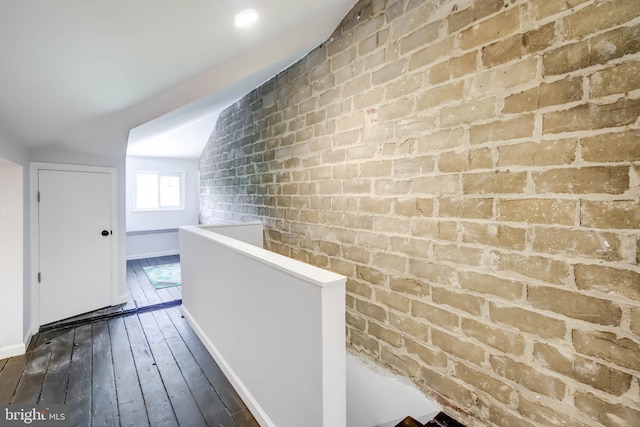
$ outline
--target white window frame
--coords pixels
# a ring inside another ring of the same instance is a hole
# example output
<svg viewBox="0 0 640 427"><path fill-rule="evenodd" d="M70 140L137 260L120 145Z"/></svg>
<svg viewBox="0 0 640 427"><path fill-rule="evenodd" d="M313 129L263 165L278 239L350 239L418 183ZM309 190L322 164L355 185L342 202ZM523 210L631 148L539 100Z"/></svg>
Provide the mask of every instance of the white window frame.
<svg viewBox="0 0 640 427"><path fill-rule="evenodd" d="M185 210L185 180L186 175L185 171L171 171L149 170L137 171L133 173L132 203L132 211L141 212L173 211L181 210ZM180 206L160 206L160 191L158 186L158 207L150 208L138 208L137 206L138 176L143 174L154 174L158 176L158 182L162 176L171 177L179 177L180 181Z"/></svg>

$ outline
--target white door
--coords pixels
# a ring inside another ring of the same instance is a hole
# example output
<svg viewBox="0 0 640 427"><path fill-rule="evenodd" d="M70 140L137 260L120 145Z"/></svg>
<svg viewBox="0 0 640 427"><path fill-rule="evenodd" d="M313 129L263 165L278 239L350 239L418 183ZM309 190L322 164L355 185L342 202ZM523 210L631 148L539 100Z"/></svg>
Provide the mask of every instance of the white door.
<svg viewBox="0 0 640 427"><path fill-rule="evenodd" d="M108 173L49 170L38 170L39 199L38 210L39 221L40 299L40 324L46 324L111 305L112 269L111 246L112 242L111 215L111 181Z"/></svg>

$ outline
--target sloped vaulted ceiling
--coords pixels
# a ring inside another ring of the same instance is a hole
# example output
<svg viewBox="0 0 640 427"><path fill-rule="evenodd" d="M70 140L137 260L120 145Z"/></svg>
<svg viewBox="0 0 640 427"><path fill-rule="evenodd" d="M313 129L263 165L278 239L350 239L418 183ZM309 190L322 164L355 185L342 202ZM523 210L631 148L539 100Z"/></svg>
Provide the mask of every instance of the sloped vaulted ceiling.
<svg viewBox="0 0 640 427"><path fill-rule="evenodd" d="M244 94L299 58L328 37L356 1L350 0L182 0L0 0L0 128L30 148L39 148L51 145L108 156L122 155L131 129L138 128L136 138L144 138L209 114ZM239 11L250 7L256 9L261 18L254 27L244 30L234 27L233 17Z"/></svg>

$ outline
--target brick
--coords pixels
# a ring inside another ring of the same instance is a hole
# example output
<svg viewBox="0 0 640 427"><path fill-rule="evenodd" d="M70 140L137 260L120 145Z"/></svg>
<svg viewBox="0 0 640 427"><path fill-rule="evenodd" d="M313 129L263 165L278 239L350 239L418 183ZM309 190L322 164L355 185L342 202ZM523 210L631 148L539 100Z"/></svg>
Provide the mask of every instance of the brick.
<svg viewBox="0 0 640 427"><path fill-rule="evenodd" d="M418 150L421 152L451 148L455 148L464 145L468 138L462 128L456 128L452 129L448 129L428 135L421 136L418 143Z"/></svg>
<svg viewBox="0 0 640 427"><path fill-rule="evenodd" d="M554 193L585 194L597 194L601 193L610 194L621 194L625 192L629 189L629 168L626 166L614 166L612 167L591 167L554 169L533 173L533 181L537 193L543 194Z"/></svg>
<svg viewBox="0 0 640 427"><path fill-rule="evenodd" d="M412 194L420 195L421 194L432 196L442 194L457 194L460 190L460 185L458 175L435 175L424 177L416 178L412 180L410 189Z"/></svg>
<svg viewBox="0 0 640 427"><path fill-rule="evenodd" d="M380 353L380 342L369 335L356 329L350 329L349 332L350 340L350 344L357 349L365 352L374 356Z"/></svg>
<svg viewBox="0 0 640 427"><path fill-rule="evenodd" d="M493 165L493 159L491 150L487 148L480 149L471 150L460 153L458 152L445 152L440 154L438 162L438 169L442 172L459 172L477 169L490 169Z"/></svg>
<svg viewBox="0 0 640 427"><path fill-rule="evenodd" d="M397 100L394 103L381 106L378 109L378 121L383 122L390 120L396 120L405 117L410 114L410 112L414 110L414 100L411 98L407 99L403 99Z"/></svg>
<svg viewBox="0 0 640 427"><path fill-rule="evenodd" d="M482 22L472 27L461 32L459 36L460 47L464 50L466 50L482 44L487 44L519 30L520 26L520 21L519 16L520 12L520 8L514 8L509 10Z"/></svg>
<svg viewBox="0 0 640 427"><path fill-rule="evenodd" d="M468 75L477 71L478 64L476 52L471 52L469 53L458 57L452 58L445 62L440 63L430 68L428 72L429 80L431 84L436 85L450 80Z"/></svg>
<svg viewBox="0 0 640 427"><path fill-rule="evenodd" d="M368 332L372 335L380 340L389 344L397 348L402 345L402 337L398 333L376 323L372 322L368 322Z"/></svg>
<svg viewBox="0 0 640 427"><path fill-rule="evenodd" d="M468 222L463 224L463 232L462 239L464 243L473 243L517 250L523 250L525 246L526 230L524 229L494 224L474 223Z"/></svg>
<svg viewBox="0 0 640 427"><path fill-rule="evenodd" d="M545 54L543 60L544 76L553 75L559 75L596 65L604 64L613 59L636 53L640 50L640 24L635 26L618 28L597 36L571 44L560 47Z"/></svg>
<svg viewBox="0 0 640 427"><path fill-rule="evenodd" d="M476 2L470 7L461 11L448 16L449 33L453 33L460 29L477 20L479 20L501 10L504 6L504 2L501 0L483 0L485 1Z"/></svg>
<svg viewBox="0 0 640 427"><path fill-rule="evenodd" d="M488 420L494 425L498 425L502 427L539 427L527 421L518 414L506 408L491 404L490 403L488 410Z"/></svg>
<svg viewBox="0 0 640 427"><path fill-rule="evenodd" d="M619 326L622 316L622 311L619 305L604 299L587 296L578 293L550 287L534 287L530 286L528 290L528 299L534 307L547 310L573 318L602 325Z"/></svg>
<svg viewBox="0 0 640 427"><path fill-rule="evenodd" d="M429 2L419 2L420 7L417 7L411 10L411 13L404 13L391 23L392 31L396 39L399 39L408 34L414 32L416 28L423 25L431 20L436 5Z"/></svg>
<svg viewBox="0 0 640 427"><path fill-rule="evenodd" d="M461 340L459 337L434 329L432 331L432 343L444 352L452 355L477 365L481 365L485 358L485 352L483 348L479 346L469 342Z"/></svg>
<svg viewBox="0 0 640 427"><path fill-rule="evenodd" d="M454 308L465 311L474 315L481 315L482 307L484 304L484 300L478 297L438 287L432 287L432 299L434 303L441 305L448 305Z"/></svg>
<svg viewBox="0 0 640 427"><path fill-rule="evenodd" d="M404 158L393 160L393 175L411 175L431 173L435 171L435 164L436 158L433 156L422 156L420 157Z"/></svg>
<svg viewBox="0 0 640 427"><path fill-rule="evenodd" d="M426 364L429 366L443 368L447 366L447 359L446 355L439 350L432 349L423 344L409 339L405 339L405 347L408 352L417 356Z"/></svg>
<svg viewBox="0 0 640 427"><path fill-rule="evenodd" d="M640 358L637 357L640 351L640 344L629 338L623 337L619 338L616 334L609 332L572 330L573 346L577 352L585 355L598 358L622 367L638 371L640 368Z"/></svg>
<svg viewBox="0 0 640 427"><path fill-rule="evenodd" d="M640 114L640 100L630 100L625 98L610 104L601 105L592 103L584 104L562 111L546 113L543 117L543 133L558 133L582 130L589 130L628 125L634 123Z"/></svg>
<svg viewBox="0 0 640 427"><path fill-rule="evenodd" d="M371 78L371 83L374 85L379 85L383 84L400 76L406 71L406 61L398 61L385 66L381 69L372 73Z"/></svg>
<svg viewBox="0 0 640 427"><path fill-rule="evenodd" d="M489 219L493 218L493 198L453 197L439 197L439 216L461 218Z"/></svg>
<svg viewBox="0 0 640 427"><path fill-rule="evenodd" d="M363 318L347 310L346 313L346 322L347 326L357 329L360 331L364 331L366 328L366 320Z"/></svg>
<svg viewBox="0 0 640 427"><path fill-rule="evenodd" d="M411 94L415 93L421 86L421 81L419 76L413 75L405 75L399 79L389 83L385 87L385 94L387 99L393 99L405 96ZM372 102L368 105L374 104L376 102Z"/></svg>
<svg viewBox="0 0 640 427"><path fill-rule="evenodd" d="M407 313L410 311L410 299L405 296L392 292L377 290L376 293L376 300L386 306L392 309Z"/></svg>
<svg viewBox="0 0 640 427"><path fill-rule="evenodd" d="M419 110L425 110L447 104L454 103L463 99L464 82L460 81L458 82L442 85L427 91L416 97L416 108Z"/></svg>
<svg viewBox="0 0 640 427"><path fill-rule="evenodd" d="M518 412L538 425L549 426L578 427L584 427L583 423L572 418L567 414L565 409L553 409L545 406L538 400L533 401L519 395L518 402Z"/></svg>
<svg viewBox="0 0 640 427"><path fill-rule="evenodd" d="M600 265L578 264L575 267L576 285L578 289L585 290L593 290L624 297L636 300L640 300L640 273L632 270L610 267Z"/></svg>
<svg viewBox="0 0 640 427"><path fill-rule="evenodd" d="M562 12L572 8L589 0L531 0L530 2L532 11L535 18L539 20Z"/></svg>
<svg viewBox="0 0 640 427"><path fill-rule="evenodd" d="M407 261L406 256L395 255L386 253L378 253L380 252L372 254L372 264L383 270L387 270L391 274L402 274L406 273L407 267Z"/></svg>
<svg viewBox="0 0 640 427"><path fill-rule="evenodd" d="M356 308L359 314L374 319L384 323L387 319L387 314L386 310L382 307L378 305L374 304L358 299L356 299Z"/></svg>
<svg viewBox="0 0 640 427"><path fill-rule="evenodd" d="M431 238L454 241L458 240L458 225L452 221L437 221L426 219L414 222L411 227L411 232L415 237Z"/></svg>
<svg viewBox="0 0 640 427"><path fill-rule="evenodd" d="M492 376L488 375L486 371L480 371L461 363L454 363L454 370L456 377L473 386L474 390L478 390L483 392L502 403L509 404L513 391L512 387Z"/></svg>
<svg viewBox="0 0 640 427"><path fill-rule="evenodd" d="M493 97L485 97L487 98L474 99L474 100L457 105L443 107L440 113L441 115L442 124L446 126L453 126L465 123L470 123L479 120L483 120L491 118L496 115L496 99Z"/></svg>
<svg viewBox="0 0 640 427"><path fill-rule="evenodd" d="M455 269L451 267L430 262L428 260L418 259L411 259L409 262L409 272L418 279L426 280L430 282L442 284L449 284L454 281L455 273Z"/></svg>
<svg viewBox="0 0 640 427"><path fill-rule="evenodd" d="M640 144L637 143L640 138L640 130L630 130L616 133L611 133L583 138L581 141L583 160L590 162L610 162L633 161L640 161Z"/></svg>
<svg viewBox="0 0 640 427"><path fill-rule="evenodd" d="M541 166L571 164L575 161L577 144L576 140L567 139L559 140L536 142L527 142L510 145L505 145L498 147L498 166L502 167L518 165L525 166Z"/></svg>
<svg viewBox="0 0 640 427"><path fill-rule="evenodd" d="M575 397L575 405L578 410L607 427L631 426L637 423L637 420L640 419L640 410L634 409L621 403L610 403L605 401L591 393L582 391L577 391Z"/></svg>
<svg viewBox="0 0 640 427"><path fill-rule="evenodd" d="M383 363L389 366L394 370L402 373L402 375L407 375L415 378L419 376L420 367L418 362L417 362L411 358L404 355L398 355L396 348L388 348L385 346L381 346L381 359Z"/></svg>
<svg viewBox="0 0 640 427"><path fill-rule="evenodd" d="M485 253L483 249L452 244L448 244L444 245L440 244L434 244L433 249L433 253L437 261L442 262L449 262L462 265L479 266L484 264Z"/></svg>
<svg viewBox="0 0 640 427"><path fill-rule="evenodd" d="M491 304L490 309L491 319L499 323L505 324L516 328L520 330L546 339L555 338L564 338L566 331L565 322L551 317L517 307L505 307Z"/></svg>
<svg viewBox="0 0 640 427"><path fill-rule="evenodd" d="M633 377L629 374L594 361L576 355L572 360L561 354L559 350L546 344L536 343L534 347L534 357L544 363L544 365L557 372L598 389L614 395L619 396L628 391Z"/></svg>
<svg viewBox="0 0 640 427"><path fill-rule="evenodd" d="M440 21L436 21L428 24L418 29L400 40L398 44L402 55L421 47L437 39L441 25L442 25Z"/></svg>
<svg viewBox="0 0 640 427"><path fill-rule="evenodd" d="M552 45L555 41L555 36L554 23L550 23L539 28L525 33L517 34L513 36L482 48L482 58L483 64L487 67L493 67L530 54L538 52Z"/></svg>
<svg viewBox="0 0 640 427"><path fill-rule="evenodd" d="M470 407L475 406L475 398L471 391L459 384L448 376L443 375L425 366L421 366L421 380L426 386L433 390L437 390L437 394L456 403L457 407L469 408Z"/></svg>
<svg viewBox="0 0 640 427"><path fill-rule="evenodd" d="M595 73L590 78L590 97L593 99L614 94L620 94L632 91L640 88L640 61L634 61L617 65Z"/></svg>
<svg viewBox="0 0 640 427"><path fill-rule="evenodd" d="M423 319L435 325L449 329L457 328L459 324L459 320L458 316L450 312L437 307L433 305L413 300L411 313L413 317Z"/></svg>
<svg viewBox="0 0 640 427"><path fill-rule="evenodd" d="M462 184L463 193L467 195L486 194L506 194L523 193L527 183L527 176L526 172L508 172L496 171L494 172L471 173L463 175Z"/></svg>
<svg viewBox="0 0 640 427"><path fill-rule="evenodd" d="M622 252L622 244L619 236L612 233L594 231L572 230L552 228L535 228L535 235L532 247L534 251L545 253L559 254L579 256L610 261L619 261L623 259Z"/></svg>
<svg viewBox="0 0 640 427"><path fill-rule="evenodd" d="M524 349L524 340L521 335L490 325L470 319L464 318L462 321L462 329L465 335L471 338L474 338L487 345L506 353L512 354L516 356L523 355Z"/></svg>
<svg viewBox="0 0 640 427"><path fill-rule="evenodd" d="M566 392L566 386L560 379L545 374L537 370L533 367L513 360L507 357L495 356L491 356L490 361L494 372L532 391L558 400L562 400Z"/></svg>
<svg viewBox="0 0 640 427"><path fill-rule="evenodd" d="M503 110L504 113L516 113L536 110L542 108L574 102L581 100L583 96L582 85L582 79L575 77L571 77L551 83L544 83L531 89L512 95L506 98Z"/></svg>
<svg viewBox="0 0 640 427"><path fill-rule="evenodd" d="M501 221L510 222L523 222L529 224L555 224L572 226L576 224L576 202L571 200L553 199L501 199L496 202L497 215L496 218Z"/></svg>
<svg viewBox="0 0 640 427"><path fill-rule="evenodd" d="M581 225L585 227L608 229L636 229L640 228L640 207L636 201L632 200L622 200L618 201L596 202L584 201L581 205Z"/></svg>
<svg viewBox="0 0 640 427"><path fill-rule="evenodd" d="M469 95L474 97L503 92L515 86L528 83L536 78L538 71L538 58L532 57L520 61L516 63L486 71L471 78L468 84L468 91Z"/></svg>
<svg viewBox="0 0 640 427"><path fill-rule="evenodd" d="M408 336L416 340L427 343L430 329L427 325L404 313L400 313L393 311L389 311L389 323L392 327L401 332L404 338L406 346L410 340L406 337Z"/></svg>
<svg viewBox="0 0 640 427"><path fill-rule="evenodd" d="M399 277L391 277L389 280L389 286L392 291L401 293L413 296L422 297L430 295L430 286L425 283L415 279Z"/></svg>
<svg viewBox="0 0 640 427"><path fill-rule="evenodd" d="M471 126L469 131L470 135L470 143L473 145L480 144L492 141L507 141L517 139L533 137L535 122L535 117L532 115L524 115L512 119L496 121L488 124L477 125Z"/></svg>
<svg viewBox="0 0 640 427"><path fill-rule="evenodd" d="M630 311L630 328L631 332L635 334L636 336L640 337L640 307L636 308L632 308Z"/></svg>
<svg viewBox="0 0 640 427"><path fill-rule="evenodd" d="M640 4L634 0L606 0L597 2L563 18L561 21L565 40L569 40L577 38L625 23L636 18L640 15Z"/></svg>
<svg viewBox="0 0 640 427"><path fill-rule="evenodd" d="M371 287L367 284L349 278L348 280L347 278L346 291L354 296L358 295L367 298L371 298L372 294Z"/></svg>
<svg viewBox="0 0 640 427"><path fill-rule="evenodd" d="M408 70L411 72L423 67L436 63L441 60L447 58L454 49L453 38L446 38L446 39L428 46L421 50L411 55L409 59L409 66Z"/></svg>
<svg viewBox="0 0 640 427"><path fill-rule="evenodd" d="M461 287L467 290L478 292L484 294L494 295L507 300L522 300L524 296L525 287L524 283L515 280L505 279L486 274L467 271L461 271L459 274L459 283Z"/></svg>

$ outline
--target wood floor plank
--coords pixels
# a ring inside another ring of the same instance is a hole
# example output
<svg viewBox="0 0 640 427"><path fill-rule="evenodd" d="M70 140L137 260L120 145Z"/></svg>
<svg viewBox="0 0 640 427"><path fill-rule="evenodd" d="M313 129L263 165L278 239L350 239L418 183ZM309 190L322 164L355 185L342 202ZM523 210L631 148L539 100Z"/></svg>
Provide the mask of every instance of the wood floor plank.
<svg viewBox="0 0 640 427"><path fill-rule="evenodd" d="M172 321L204 373L207 377L209 381L214 387L218 395L231 415L246 409L246 406L199 338L195 333L187 321L182 315L178 308L174 307L166 310L170 315Z"/></svg>
<svg viewBox="0 0 640 427"><path fill-rule="evenodd" d="M24 354L7 359L4 368L0 374L0 404L9 404L19 383L29 358L29 354Z"/></svg>
<svg viewBox="0 0 640 427"><path fill-rule="evenodd" d="M132 297L136 306L140 307L149 305L149 303L146 296L140 287L138 279L135 271L133 267L133 261L128 261L127 264L127 274L126 272L127 280L128 292Z"/></svg>
<svg viewBox="0 0 640 427"><path fill-rule="evenodd" d="M50 337L56 334L40 334L37 339L37 342L34 348L28 355L28 360L19 383L12 398L10 403L14 404L29 405L35 405L39 400L43 385L45 376L51 356L51 345Z"/></svg>
<svg viewBox="0 0 640 427"><path fill-rule="evenodd" d="M99 321L92 324L93 357L92 358L92 421L93 425L107 427L114 426L118 426L119 420L113 363L108 325L106 321Z"/></svg>
<svg viewBox="0 0 640 427"><path fill-rule="evenodd" d="M74 339L75 333L75 329L65 329L60 331L56 336L50 337L50 346L51 356L44 380L40 397L38 404L64 404L67 391L69 377L70 373Z"/></svg>
<svg viewBox="0 0 640 427"><path fill-rule="evenodd" d="M92 324L85 324L75 328L74 345L72 353L71 366L69 378L69 384L67 390L66 403L69 407L70 425L73 427L83 427L91 425L91 418L92 396L91 390L92 372L92 360L93 356L92 345Z"/></svg>
<svg viewBox="0 0 640 427"><path fill-rule="evenodd" d="M160 296L150 283L148 278L144 272L143 267L147 264L146 260L135 260L132 264L134 271L141 289L145 294L149 304L157 304L163 302Z"/></svg>
<svg viewBox="0 0 640 427"><path fill-rule="evenodd" d="M153 426L178 426L173 409L151 351L148 344L143 330L137 315L125 317L125 325L129 339L133 356L147 410L150 423Z"/></svg>
<svg viewBox="0 0 640 427"><path fill-rule="evenodd" d="M174 300L170 293L169 293L166 288L160 289L154 288L145 273L143 268L146 267L165 264L162 261L156 261L160 258L151 258L149 259L144 259L138 260L144 278L139 276L139 280L142 287L148 295L152 293L159 298L160 302L165 302Z"/></svg>
<svg viewBox="0 0 640 427"><path fill-rule="evenodd" d="M8 360L8 358L4 359L1 359L0 362L0 374L1 374Z"/></svg>
<svg viewBox="0 0 640 427"><path fill-rule="evenodd" d="M120 425L123 427L133 427L144 426L150 424L148 418L140 384L123 318L116 318L108 321L109 330L113 359L113 365L115 377L115 384L118 401L118 410L120 417Z"/></svg>
<svg viewBox="0 0 640 427"><path fill-rule="evenodd" d="M152 313L143 313L138 316L146 336L157 366L170 399L178 422L181 427L204 427L207 425L193 396L181 373L180 369L175 360L166 342L163 334L158 326Z"/></svg>
<svg viewBox="0 0 640 427"><path fill-rule="evenodd" d="M209 381L175 327L166 310L161 310L153 313L156 320L191 392L208 425L212 426L227 425L233 425L233 421L223 403L217 394L213 386Z"/></svg>

